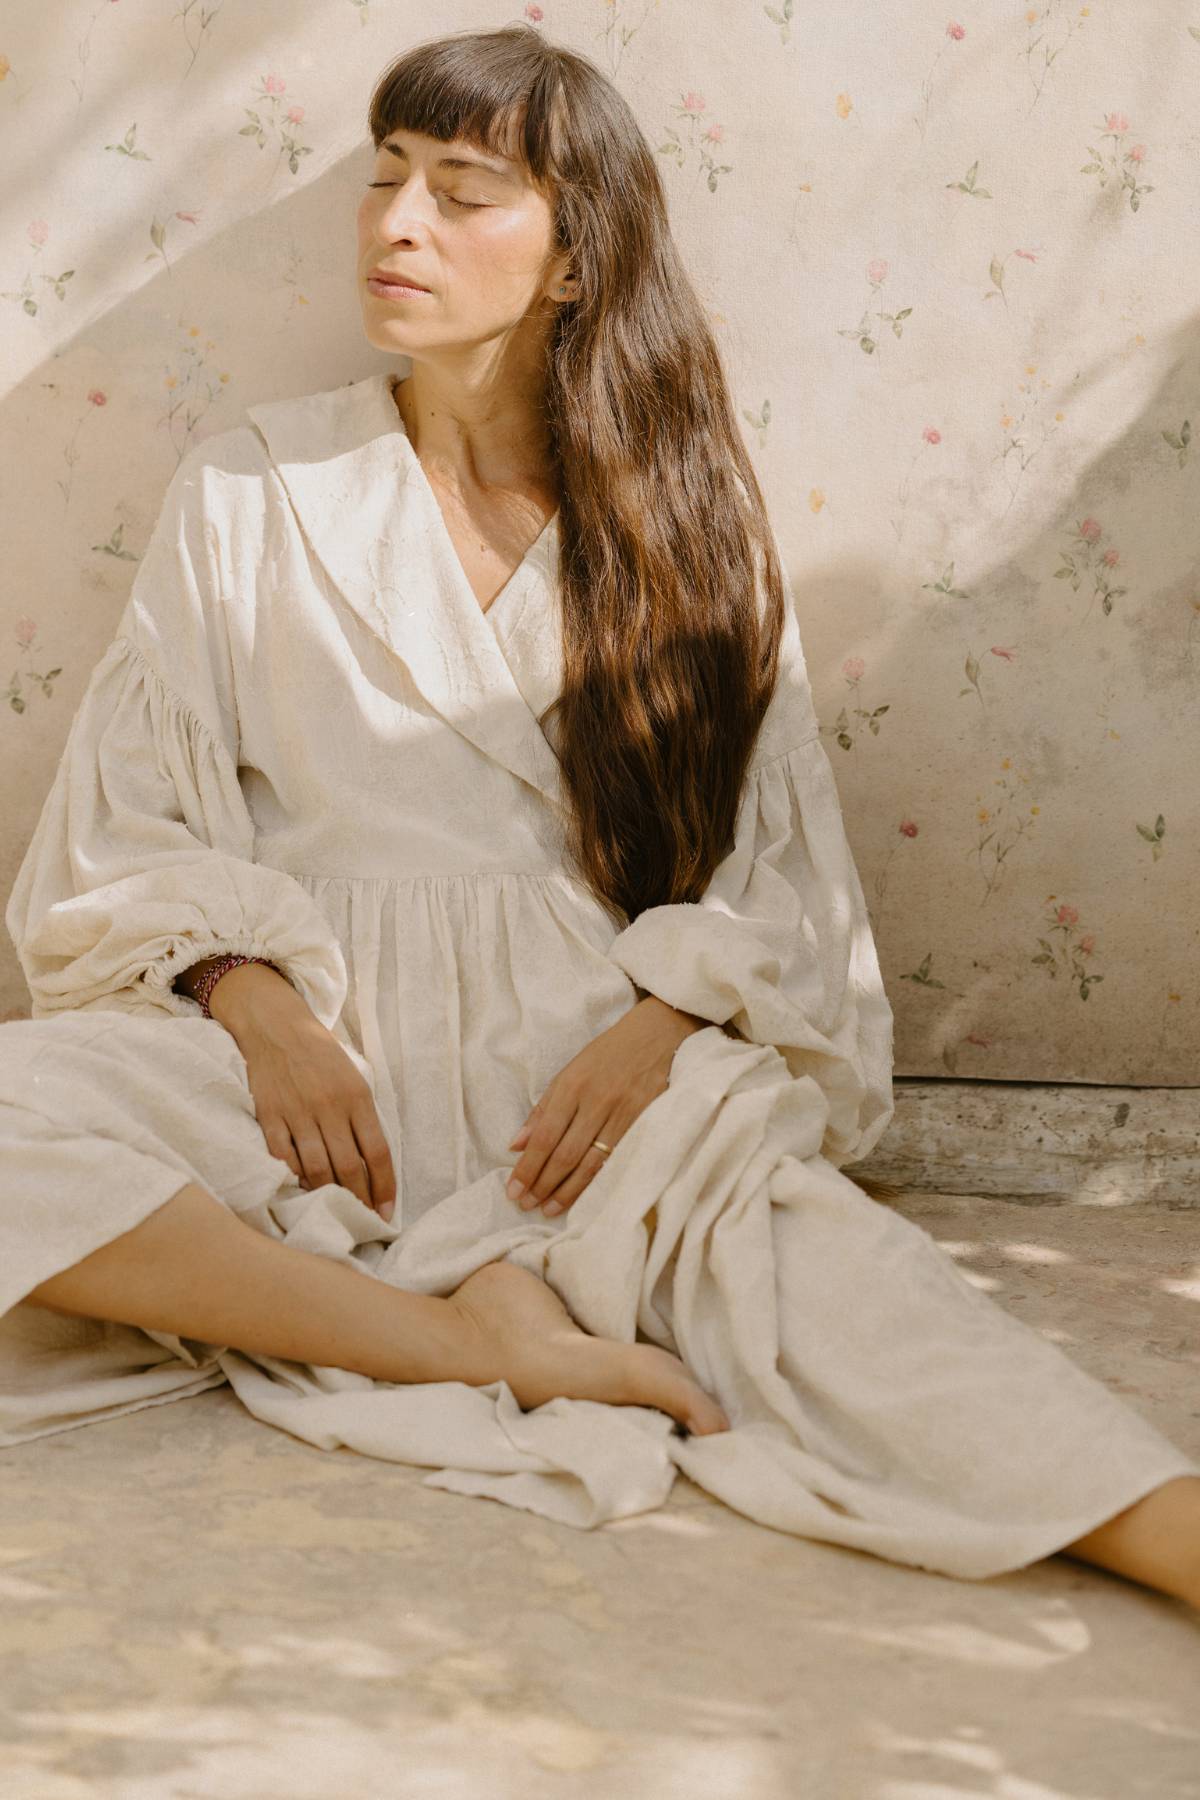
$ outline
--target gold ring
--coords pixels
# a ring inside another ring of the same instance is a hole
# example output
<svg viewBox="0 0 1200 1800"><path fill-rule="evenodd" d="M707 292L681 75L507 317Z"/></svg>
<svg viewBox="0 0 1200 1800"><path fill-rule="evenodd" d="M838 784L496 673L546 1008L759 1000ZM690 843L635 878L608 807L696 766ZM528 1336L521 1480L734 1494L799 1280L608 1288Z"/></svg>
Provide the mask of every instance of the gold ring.
<svg viewBox="0 0 1200 1800"><path fill-rule="evenodd" d="M593 1140L592 1146L600 1150L606 1154L611 1153L612 1147L599 1140Z"/></svg>

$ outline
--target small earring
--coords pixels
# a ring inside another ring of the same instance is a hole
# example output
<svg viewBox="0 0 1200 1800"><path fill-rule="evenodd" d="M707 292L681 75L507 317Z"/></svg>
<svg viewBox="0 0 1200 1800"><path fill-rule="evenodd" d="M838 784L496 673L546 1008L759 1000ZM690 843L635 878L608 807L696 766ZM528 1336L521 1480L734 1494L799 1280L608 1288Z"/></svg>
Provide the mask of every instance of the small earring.
<svg viewBox="0 0 1200 1800"><path fill-rule="evenodd" d="M565 286L560 285L559 292L562 293L566 291Z"/></svg>

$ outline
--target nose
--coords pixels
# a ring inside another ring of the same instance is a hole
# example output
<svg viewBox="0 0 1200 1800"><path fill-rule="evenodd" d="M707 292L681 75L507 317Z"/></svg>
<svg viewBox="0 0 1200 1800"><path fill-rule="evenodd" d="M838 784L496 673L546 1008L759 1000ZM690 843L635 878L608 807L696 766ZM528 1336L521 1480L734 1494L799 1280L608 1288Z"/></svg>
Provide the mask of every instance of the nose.
<svg viewBox="0 0 1200 1800"><path fill-rule="evenodd" d="M427 187L419 190L414 186L415 176L411 176L405 181L398 179L385 190L375 190L384 201L382 212L383 217L389 219L399 216L406 216L411 211L414 217L418 217L418 209L413 208L413 195L422 194L432 205L436 205ZM395 230L389 230L387 234L389 241L394 241L396 234Z"/></svg>

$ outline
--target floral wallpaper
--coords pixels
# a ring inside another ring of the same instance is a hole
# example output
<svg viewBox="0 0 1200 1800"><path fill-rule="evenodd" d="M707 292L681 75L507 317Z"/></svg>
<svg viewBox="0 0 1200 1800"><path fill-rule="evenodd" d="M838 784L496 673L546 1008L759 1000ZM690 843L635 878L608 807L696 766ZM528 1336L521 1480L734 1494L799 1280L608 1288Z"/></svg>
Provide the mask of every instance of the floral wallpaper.
<svg viewBox="0 0 1200 1800"><path fill-rule="evenodd" d="M8 375L0 421L9 488L3 607L5 782L0 877L10 887L92 668L108 644L168 480L184 451L259 399L332 387L380 366L363 335L355 279L355 206L371 160L364 115L371 86L390 58L423 35L524 19L598 63L629 99L661 163L676 233L709 310L794 589L810 675L896 1018L896 1074L1170 1085L1199 1082L1200 500L1190 421L1200 406L1194 291L1200 263L1195 177L1200 146L1200 0L1018 4L979 0L943 14L915 0L816 8L789 0L550 0L513 12L469 3L418 14L389 0L236 6L217 0L62 0L52 14L9 8L0 27L0 110L9 176L0 260ZM0 961L0 1018L28 1017L28 993L7 938Z"/></svg>

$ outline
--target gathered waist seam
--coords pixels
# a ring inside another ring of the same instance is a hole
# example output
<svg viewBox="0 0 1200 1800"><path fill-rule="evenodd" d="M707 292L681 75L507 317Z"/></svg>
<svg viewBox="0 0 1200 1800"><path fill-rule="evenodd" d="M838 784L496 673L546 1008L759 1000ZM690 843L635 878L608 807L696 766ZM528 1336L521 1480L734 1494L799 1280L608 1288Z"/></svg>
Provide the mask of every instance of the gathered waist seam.
<svg viewBox="0 0 1200 1800"><path fill-rule="evenodd" d="M340 881L394 887L416 885L422 883L471 883L483 880L521 880L529 882L555 883L580 889L581 885L577 879L563 872L555 871L536 872L527 870L505 871L481 870L458 874L378 875L300 872L264 862L261 866L273 868L299 882Z"/></svg>

